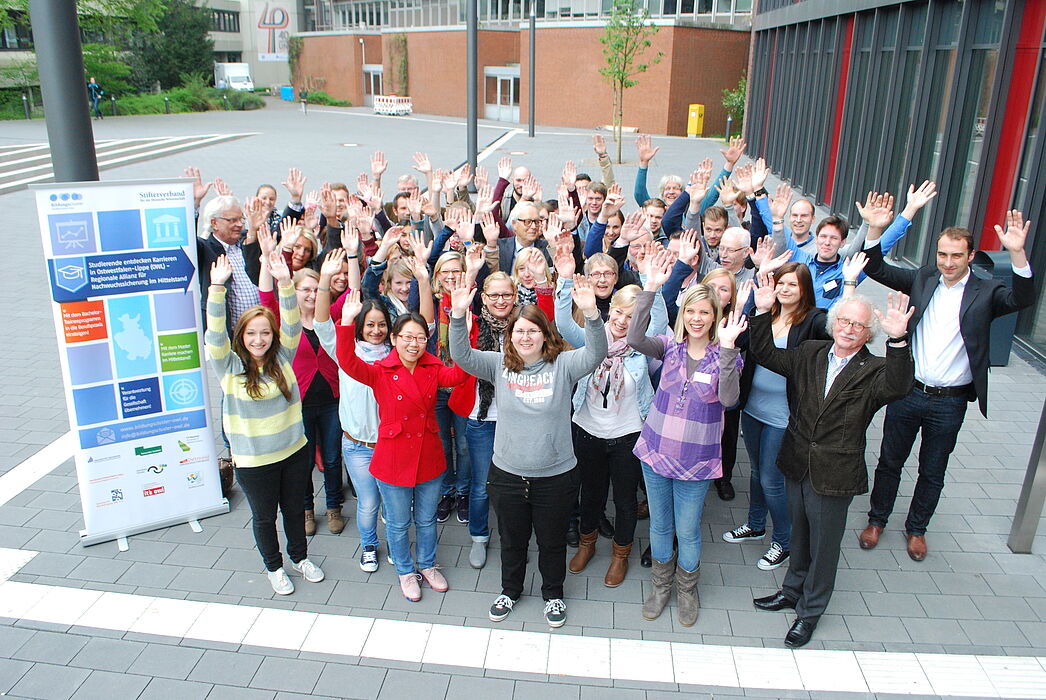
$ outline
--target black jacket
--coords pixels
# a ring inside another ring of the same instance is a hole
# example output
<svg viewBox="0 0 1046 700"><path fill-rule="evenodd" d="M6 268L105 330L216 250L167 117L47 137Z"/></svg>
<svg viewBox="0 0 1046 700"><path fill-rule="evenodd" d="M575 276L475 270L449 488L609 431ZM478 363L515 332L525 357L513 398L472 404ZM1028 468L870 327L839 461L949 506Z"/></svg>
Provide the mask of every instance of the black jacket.
<svg viewBox="0 0 1046 700"><path fill-rule="evenodd" d="M977 400L982 414L987 417L987 391L990 325L993 319L1032 305L1035 299L1034 279L1014 275L1012 289L998 280L984 280L971 273L963 294L960 311L960 332L965 346L973 380L973 389L968 398L971 402ZM877 245L865 250L869 261L864 271L868 276L884 285L909 295L911 305L916 308L908 326L910 333L917 333L920 320L938 286L941 275L936 266L925 266L912 270L898 267L884 262L881 247Z"/></svg>
<svg viewBox="0 0 1046 700"><path fill-rule="evenodd" d="M787 478L799 481L809 476L814 491L822 496L850 497L868 492L868 479L865 458L867 428L874 415L881 407L906 395L912 386L914 368L910 345L900 348L888 346L885 358L872 355L866 347L856 353L835 379L827 396L824 395L831 341L808 340L792 350L774 347L770 314L761 314L750 319L751 348L764 366L788 378L791 392L794 387L795 396L790 398L791 413L776 465Z"/></svg>

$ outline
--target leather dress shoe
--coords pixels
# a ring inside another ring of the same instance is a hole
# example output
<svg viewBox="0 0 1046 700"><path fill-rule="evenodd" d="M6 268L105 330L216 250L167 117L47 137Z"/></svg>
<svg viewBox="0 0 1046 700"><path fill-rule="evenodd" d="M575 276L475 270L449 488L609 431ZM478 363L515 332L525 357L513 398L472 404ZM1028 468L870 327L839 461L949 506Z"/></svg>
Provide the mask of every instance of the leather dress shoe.
<svg viewBox="0 0 1046 700"><path fill-rule="evenodd" d="M604 515L600 519L598 530L601 536L609 539L615 537L615 528L613 523Z"/></svg>
<svg viewBox="0 0 1046 700"><path fill-rule="evenodd" d="M859 544L862 549L872 549L876 547L879 541L880 536L883 531L883 527L870 523L859 536Z"/></svg>
<svg viewBox="0 0 1046 700"><path fill-rule="evenodd" d="M723 479L717 479L715 482L717 493L720 499L724 501L729 501L735 499L735 491L730 481Z"/></svg>
<svg viewBox="0 0 1046 700"><path fill-rule="evenodd" d="M641 554L640 563L641 567L646 568L652 568L652 560L651 547L648 545Z"/></svg>
<svg viewBox="0 0 1046 700"><path fill-rule="evenodd" d="M784 595L782 591L779 591L769 596L753 599L753 605L758 609L768 611L777 611L783 609L794 609L797 602Z"/></svg>
<svg viewBox="0 0 1046 700"><path fill-rule="evenodd" d="M906 534L907 542L907 553L911 559L918 562L924 560L927 554L927 547L924 535L910 535Z"/></svg>
<svg viewBox="0 0 1046 700"><path fill-rule="evenodd" d="M571 519L568 524L568 528L566 538L567 545L573 548L578 548L580 540L579 525L578 521L574 519Z"/></svg>
<svg viewBox="0 0 1046 700"><path fill-rule="evenodd" d="M804 646L809 642L816 627L816 623L809 619L799 618L793 623L784 640L785 645L791 648L798 648Z"/></svg>

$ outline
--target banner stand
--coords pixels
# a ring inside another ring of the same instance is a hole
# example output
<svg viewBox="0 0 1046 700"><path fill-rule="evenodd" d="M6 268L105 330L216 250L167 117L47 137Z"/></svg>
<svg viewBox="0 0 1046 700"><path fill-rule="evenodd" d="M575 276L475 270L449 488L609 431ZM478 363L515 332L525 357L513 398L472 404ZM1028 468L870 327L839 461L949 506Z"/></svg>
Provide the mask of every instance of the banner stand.
<svg viewBox="0 0 1046 700"><path fill-rule="evenodd" d="M203 511L193 511L192 513L175 516L159 521L140 526L131 530L115 530L107 532L98 532L88 535L86 530L80 530L81 543L84 547L114 540L125 540L134 535L183 524L189 525L194 532L203 532L198 519L219 515L229 512L230 508L227 500L223 499L222 503ZM197 527L192 527L195 522Z"/></svg>

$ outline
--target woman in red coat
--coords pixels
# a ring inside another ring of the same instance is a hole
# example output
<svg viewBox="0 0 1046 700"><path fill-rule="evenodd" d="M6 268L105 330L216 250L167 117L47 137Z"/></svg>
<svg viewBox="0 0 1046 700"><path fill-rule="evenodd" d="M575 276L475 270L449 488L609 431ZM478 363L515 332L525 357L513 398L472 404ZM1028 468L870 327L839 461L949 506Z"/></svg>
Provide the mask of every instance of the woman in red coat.
<svg viewBox="0 0 1046 700"><path fill-rule="evenodd" d="M337 359L342 370L353 379L371 387L379 408L378 438L369 469L377 481L384 508L389 549L400 580L401 589L408 600L417 601L421 596L419 579L423 578L436 591L445 592L449 586L435 564L437 538L436 510L446 465L435 412L437 387L455 387L469 376L456 366L449 367L425 350L428 337L426 320L414 312L400 314L392 329L393 351L386 357L370 365L356 356L354 320L361 309L359 291L350 291L342 315L342 325L337 326ZM411 554L408 531L413 519L416 531L416 559Z"/></svg>

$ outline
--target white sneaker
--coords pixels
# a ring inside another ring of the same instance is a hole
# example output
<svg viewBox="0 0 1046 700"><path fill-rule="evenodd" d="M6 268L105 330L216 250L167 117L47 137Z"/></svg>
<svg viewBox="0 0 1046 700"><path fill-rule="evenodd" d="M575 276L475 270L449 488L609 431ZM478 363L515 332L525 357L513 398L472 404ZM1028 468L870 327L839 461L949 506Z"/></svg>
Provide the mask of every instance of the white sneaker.
<svg viewBox="0 0 1046 700"><path fill-rule="evenodd" d="M292 568L301 573L307 582L316 583L323 581L325 576L322 570L307 558L297 563L291 563Z"/></svg>
<svg viewBox="0 0 1046 700"><path fill-rule="evenodd" d="M285 570L281 567L280 569L267 573L268 579L275 593L281 595L288 595L294 593L294 586L292 582L289 578Z"/></svg>

